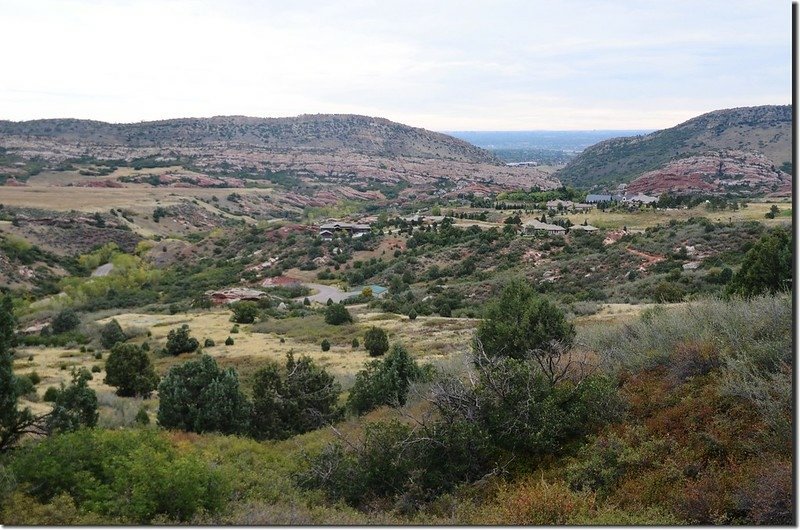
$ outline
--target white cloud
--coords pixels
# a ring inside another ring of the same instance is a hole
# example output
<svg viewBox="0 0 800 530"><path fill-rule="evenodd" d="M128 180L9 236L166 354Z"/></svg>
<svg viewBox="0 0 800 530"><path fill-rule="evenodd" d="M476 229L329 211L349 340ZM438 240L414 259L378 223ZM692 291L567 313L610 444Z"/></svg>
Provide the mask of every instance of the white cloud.
<svg viewBox="0 0 800 530"><path fill-rule="evenodd" d="M617 0L547 2L530 0L480 1L364 0L276 2L218 1L186 1L0 0L0 45L5 51L0 87L0 119L75 117L120 121L228 114L280 116L322 112L348 112L376 115L438 130L482 129L657 128L670 126L701 112L723 107L789 102L791 88L790 3L780 0L633 2Z"/></svg>

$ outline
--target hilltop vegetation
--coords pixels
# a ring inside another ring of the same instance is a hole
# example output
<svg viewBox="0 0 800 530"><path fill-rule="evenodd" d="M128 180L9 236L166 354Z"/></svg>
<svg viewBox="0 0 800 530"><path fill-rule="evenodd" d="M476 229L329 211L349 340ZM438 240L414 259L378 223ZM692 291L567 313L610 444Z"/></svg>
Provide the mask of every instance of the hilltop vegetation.
<svg viewBox="0 0 800 530"><path fill-rule="evenodd" d="M792 135L791 131L792 115L792 106L762 106L720 110L701 115L677 126L641 136L614 139L601 142L585 150L556 174L563 184L587 188L594 186L611 186L630 181L646 172L656 170L673 160L727 150L733 150L764 154L773 166L787 173L791 172Z"/></svg>

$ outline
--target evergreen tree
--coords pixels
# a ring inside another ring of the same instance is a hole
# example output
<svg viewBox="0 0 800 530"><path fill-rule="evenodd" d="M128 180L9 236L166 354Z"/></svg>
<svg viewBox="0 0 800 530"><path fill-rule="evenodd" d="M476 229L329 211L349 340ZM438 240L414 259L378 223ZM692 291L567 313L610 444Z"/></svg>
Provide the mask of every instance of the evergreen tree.
<svg viewBox="0 0 800 530"><path fill-rule="evenodd" d="M17 403L19 395L15 377L13 373L13 356L11 350L13 345L15 321L12 304L10 297L6 296L0 298L0 452L4 452L14 445L22 435L32 427L34 420L32 413L28 408L20 411Z"/></svg>

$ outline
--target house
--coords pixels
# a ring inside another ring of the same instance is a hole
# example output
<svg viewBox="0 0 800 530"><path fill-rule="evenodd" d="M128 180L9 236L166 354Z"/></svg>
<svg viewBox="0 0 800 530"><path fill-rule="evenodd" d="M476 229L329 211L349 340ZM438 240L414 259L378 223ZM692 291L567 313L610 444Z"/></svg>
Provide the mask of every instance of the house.
<svg viewBox="0 0 800 530"><path fill-rule="evenodd" d="M548 209L559 209L560 206L564 209L568 209L573 208L574 204L572 201L555 199L555 200L547 201L546 205Z"/></svg>
<svg viewBox="0 0 800 530"><path fill-rule="evenodd" d="M591 225L574 225L570 228L573 230L583 230L587 232L594 232L599 230L598 228Z"/></svg>
<svg viewBox="0 0 800 530"><path fill-rule="evenodd" d="M523 229L526 234L546 233L552 235L566 235L566 229L558 225L543 223L535 219L528 222L523 225Z"/></svg>
<svg viewBox="0 0 800 530"><path fill-rule="evenodd" d="M631 197L624 199L628 202L636 202L647 205L653 203L658 202L659 198L657 197L648 196L643 194L638 194Z"/></svg>
<svg viewBox="0 0 800 530"><path fill-rule="evenodd" d="M594 204L602 202L612 202L619 201L621 197L616 195L604 194L589 194L586 198L585 202L590 204Z"/></svg>
<svg viewBox="0 0 800 530"><path fill-rule="evenodd" d="M326 240L332 239L336 232L347 232L352 238L360 237L371 231L370 225L366 224L351 223L336 221L320 225L319 230L319 236Z"/></svg>
<svg viewBox="0 0 800 530"><path fill-rule="evenodd" d="M594 208L594 205L590 204L582 203L577 203L573 205L573 209L577 210L578 211L585 211L590 210Z"/></svg>

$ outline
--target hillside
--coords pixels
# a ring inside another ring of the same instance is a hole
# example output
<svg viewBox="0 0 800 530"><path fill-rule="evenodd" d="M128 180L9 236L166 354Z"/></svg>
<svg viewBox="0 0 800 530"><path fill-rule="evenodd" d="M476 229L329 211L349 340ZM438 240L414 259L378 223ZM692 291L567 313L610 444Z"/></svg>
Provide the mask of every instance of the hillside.
<svg viewBox="0 0 800 530"><path fill-rule="evenodd" d="M463 141L447 135L405 125L380 118L355 115L302 115L290 118L256 118L240 116L221 116L209 118L190 118L126 124L114 124L90 120L52 119L21 122L0 121L0 135L56 140L66 143L79 142L101 145L122 145L134 148L161 147L165 145L186 146L210 146L226 143L281 150L295 150L321 152L349 151L378 156L446 159L464 162L487 163L500 163L492 154Z"/></svg>
<svg viewBox="0 0 800 530"><path fill-rule="evenodd" d="M607 186L629 182L647 172L657 170L672 160L704 155L713 152L733 150L764 155L772 165L789 174L792 155L792 110L790 105L749 107L720 110L704 114L674 127L642 136L619 138L601 142L587 149L556 174L563 183L587 188Z"/></svg>
<svg viewBox="0 0 800 530"><path fill-rule="evenodd" d="M300 206L331 205L343 200L411 199L436 193L484 193L537 186L544 189L555 188L560 184L541 169L529 167L509 167L487 151L450 136L377 118L349 115L304 115L291 118L251 118L242 116L180 119L132 124L114 124L85 120L63 119L20 122L0 121L0 183L18 184L39 173L50 171L71 171L94 177L110 175L111 179L96 182L103 187L128 187L125 183L145 181L152 182L159 177L149 170L169 166L176 168L161 185L172 185L173 180L182 187L243 187L248 180L250 186L269 186L287 194L298 195ZM132 167L136 174L114 172L116 168Z"/></svg>

